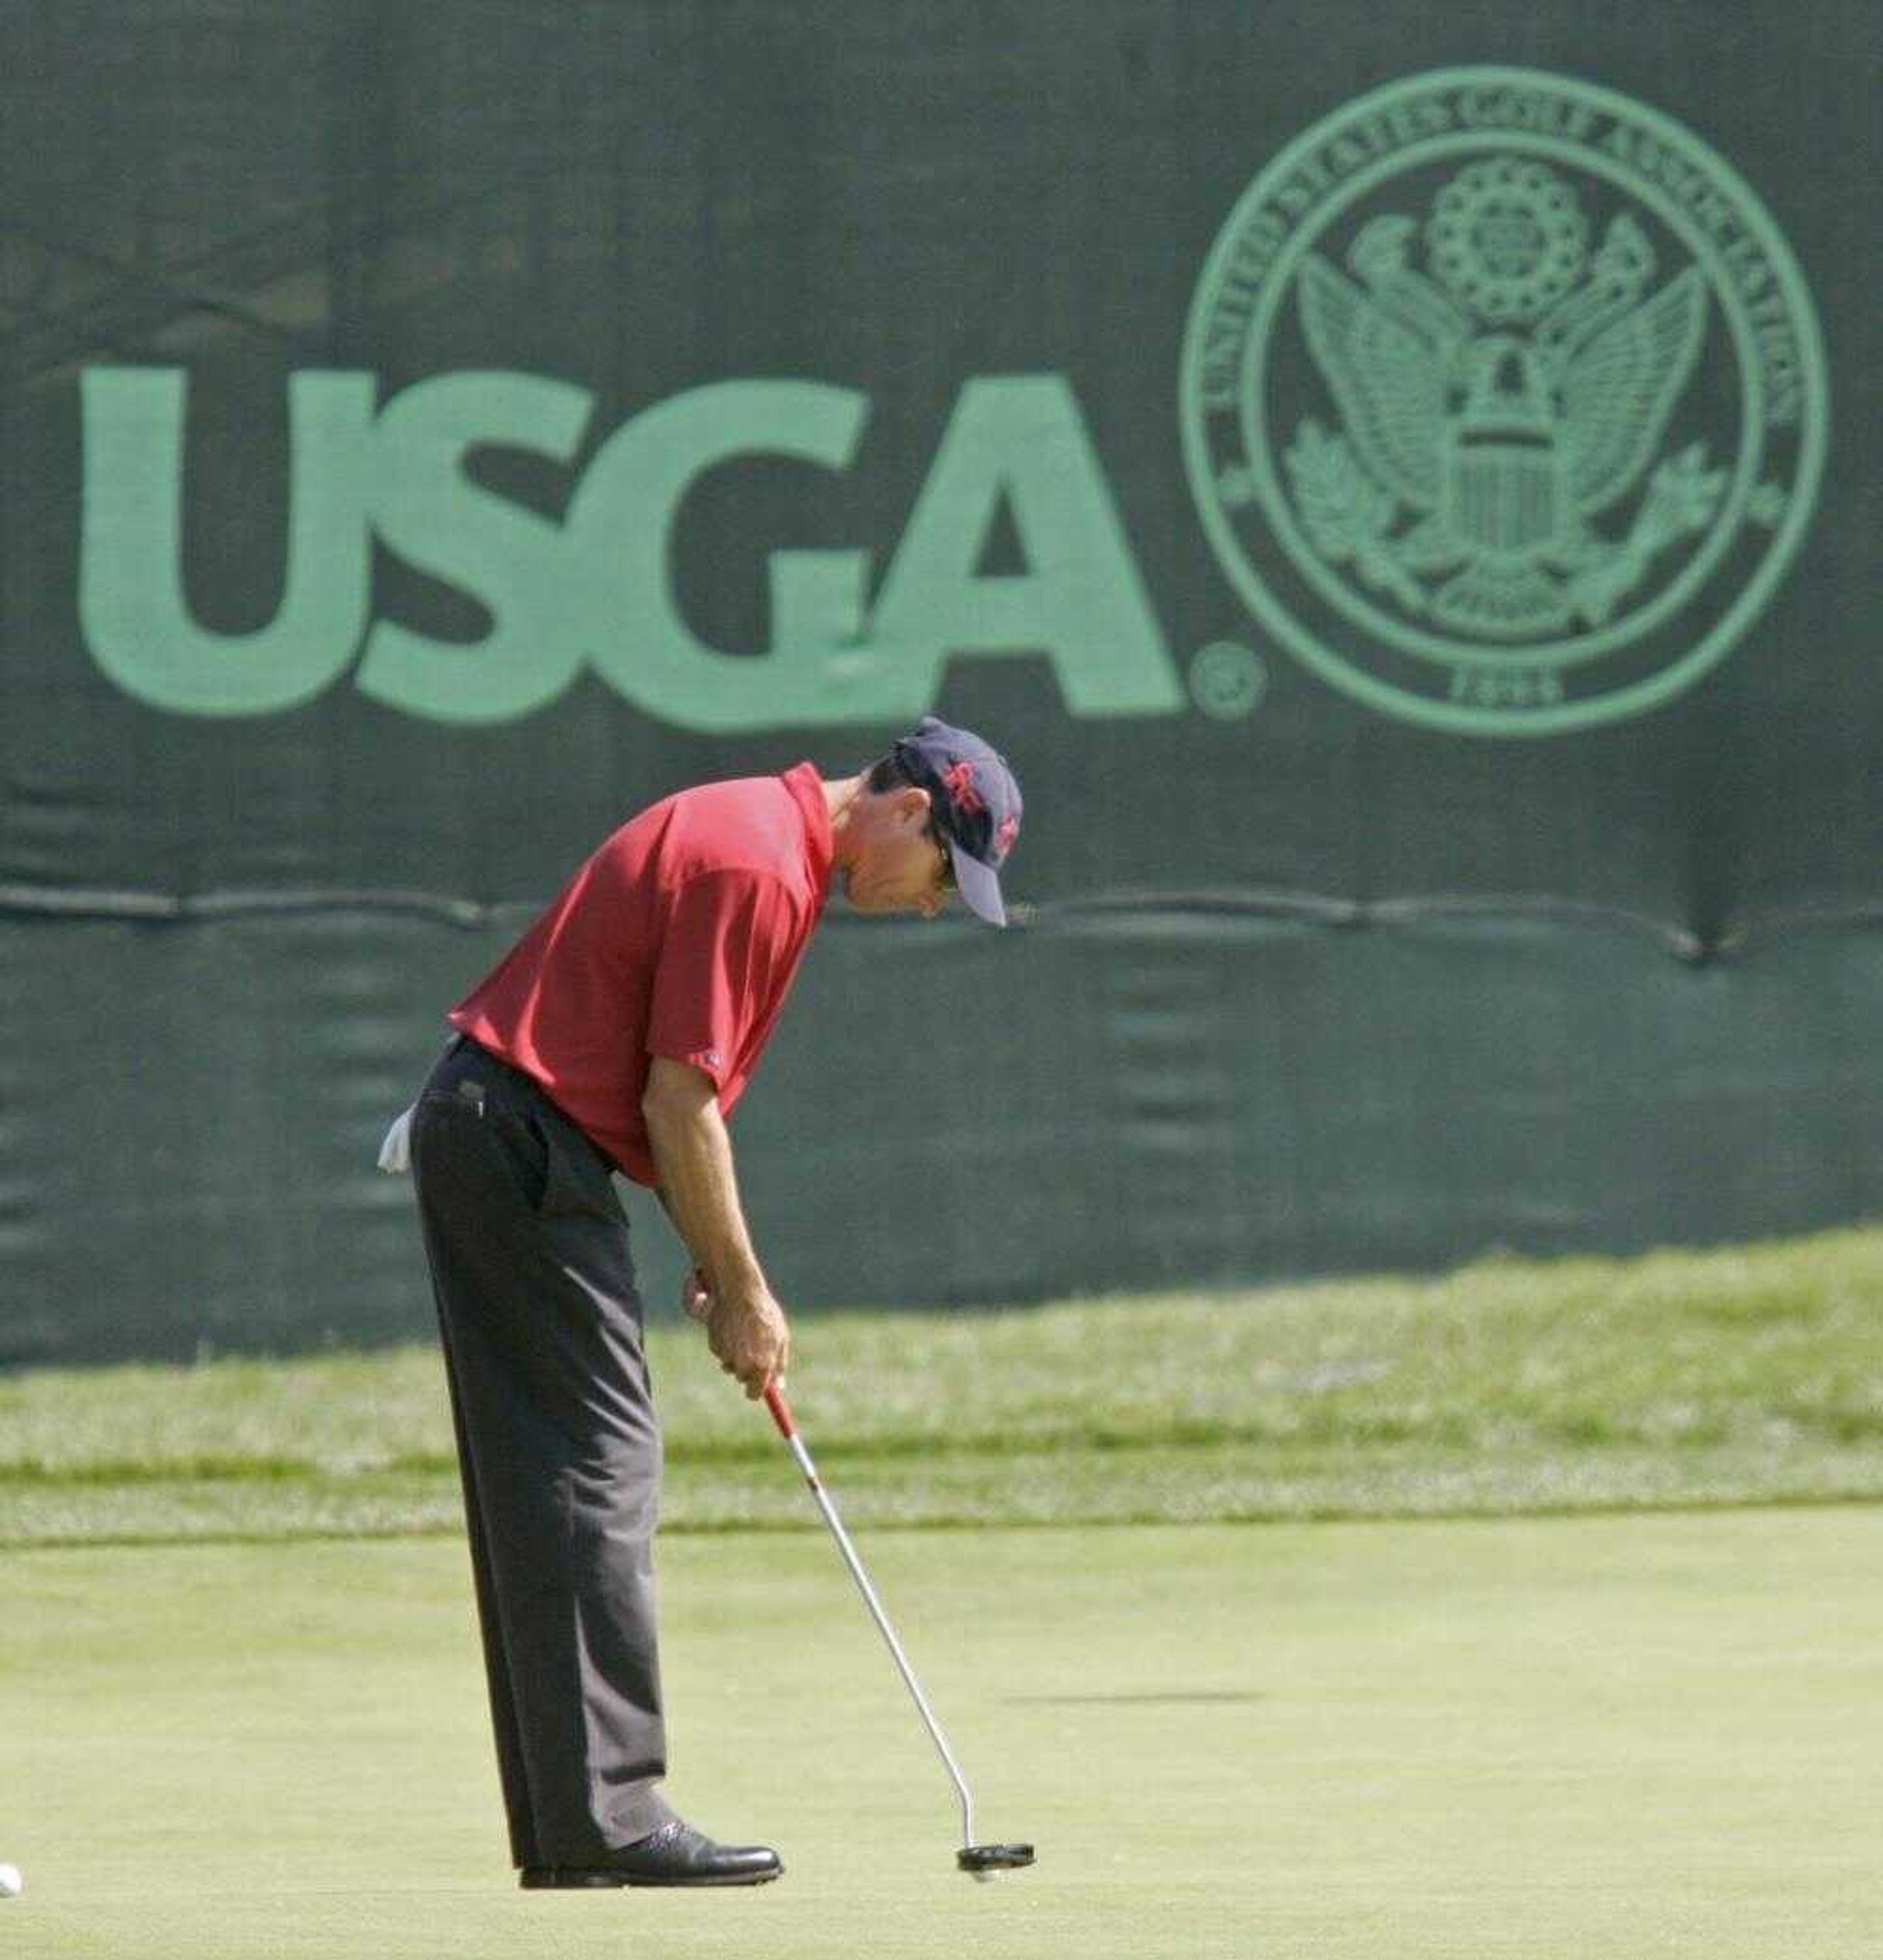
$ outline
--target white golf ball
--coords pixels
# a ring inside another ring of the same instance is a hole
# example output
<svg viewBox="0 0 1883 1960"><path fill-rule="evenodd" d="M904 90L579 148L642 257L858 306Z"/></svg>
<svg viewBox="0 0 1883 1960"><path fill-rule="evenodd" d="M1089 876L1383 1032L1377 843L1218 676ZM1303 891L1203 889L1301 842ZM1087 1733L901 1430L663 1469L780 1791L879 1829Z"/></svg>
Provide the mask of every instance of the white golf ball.
<svg viewBox="0 0 1883 1960"><path fill-rule="evenodd" d="M9 1863L0 1863L0 1898L14 1898L21 1893L24 1885L23 1877L17 1867Z"/></svg>

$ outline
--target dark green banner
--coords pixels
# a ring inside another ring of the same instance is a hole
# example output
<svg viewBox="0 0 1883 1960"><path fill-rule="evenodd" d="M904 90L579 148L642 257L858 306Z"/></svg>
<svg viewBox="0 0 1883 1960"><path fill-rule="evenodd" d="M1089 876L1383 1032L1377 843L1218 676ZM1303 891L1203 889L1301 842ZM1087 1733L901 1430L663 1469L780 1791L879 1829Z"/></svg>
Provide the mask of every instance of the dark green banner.
<svg viewBox="0 0 1883 1960"><path fill-rule="evenodd" d="M829 923L737 1130L751 1209L786 1301L1004 1299L1550 1249L1742 1236L1859 1215L1880 1168L1883 715L1866 570L1876 529L1875 9L1815 0L1783 18L1687 5L1592 19L1586 6L760 5L144 2L1 14L0 978L5 1081L0 1360L393 1336L427 1325L409 1192L371 1173L372 1147L434 1052L441 1017L614 824L685 783L815 761L848 774L930 708L988 734L1027 791L1014 934ZM911 1109L905 1083L941 1071L955 1102ZM990 1129L1012 1140L1004 1163L952 1147ZM650 1224L644 1262L665 1291L664 1227Z"/></svg>

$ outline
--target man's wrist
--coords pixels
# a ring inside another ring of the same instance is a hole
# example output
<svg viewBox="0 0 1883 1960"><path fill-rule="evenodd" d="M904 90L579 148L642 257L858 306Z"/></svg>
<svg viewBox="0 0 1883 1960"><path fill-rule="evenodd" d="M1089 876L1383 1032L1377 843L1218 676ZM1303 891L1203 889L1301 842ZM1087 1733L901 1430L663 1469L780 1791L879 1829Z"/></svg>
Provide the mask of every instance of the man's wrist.
<svg viewBox="0 0 1883 1960"><path fill-rule="evenodd" d="M716 1301L746 1312L758 1312L770 1298L770 1290L762 1271L754 1260L735 1258L726 1270L709 1271L708 1282Z"/></svg>

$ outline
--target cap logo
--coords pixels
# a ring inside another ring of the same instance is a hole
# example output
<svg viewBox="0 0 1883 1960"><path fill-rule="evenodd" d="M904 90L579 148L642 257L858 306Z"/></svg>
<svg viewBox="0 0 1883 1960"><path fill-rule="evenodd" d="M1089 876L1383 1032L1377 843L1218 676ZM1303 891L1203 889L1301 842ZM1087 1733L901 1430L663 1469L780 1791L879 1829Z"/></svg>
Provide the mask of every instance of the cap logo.
<svg viewBox="0 0 1883 1960"><path fill-rule="evenodd" d="M988 807L979 789L972 762L964 760L953 764L943 773L943 778L953 803L963 814L972 815L983 813Z"/></svg>
<svg viewBox="0 0 1883 1960"><path fill-rule="evenodd" d="M995 848L997 858L1002 860L1009 854L1019 832L1019 819L1010 813L1001 819L997 827L995 840Z"/></svg>

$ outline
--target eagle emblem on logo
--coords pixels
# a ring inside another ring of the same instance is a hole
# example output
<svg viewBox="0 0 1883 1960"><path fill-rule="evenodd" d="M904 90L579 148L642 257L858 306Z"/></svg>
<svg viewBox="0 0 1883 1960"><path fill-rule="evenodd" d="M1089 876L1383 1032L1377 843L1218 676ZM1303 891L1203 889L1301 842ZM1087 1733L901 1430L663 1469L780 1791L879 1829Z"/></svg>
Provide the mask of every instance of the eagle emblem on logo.
<svg viewBox="0 0 1883 1960"><path fill-rule="evenodd" d="M1470 164L1441 189L1423 230L1427 272L1414 264L1417 221L1398 213L1375 215L1354 236L1344 272L1317 252L1303 260L1298 291L1301 329L1341 418L1331 433L1312 416L1299 422L1286 457L1295 508L1313 551L1417 617L1472 639L1509 643L1608 622L1670 547L1710 526L1728 479L1700 441L1664 456L1666 432L1706 336L1710 291L1697 266L1656 285L1656 256L1644 228L1630 215L1615 217L1592 253L1588 222L1570 186L1546 164L1499 154ZM1624 524L1611 514L1646 477L1646 488Z"/></svg>

